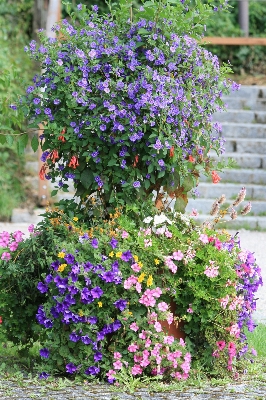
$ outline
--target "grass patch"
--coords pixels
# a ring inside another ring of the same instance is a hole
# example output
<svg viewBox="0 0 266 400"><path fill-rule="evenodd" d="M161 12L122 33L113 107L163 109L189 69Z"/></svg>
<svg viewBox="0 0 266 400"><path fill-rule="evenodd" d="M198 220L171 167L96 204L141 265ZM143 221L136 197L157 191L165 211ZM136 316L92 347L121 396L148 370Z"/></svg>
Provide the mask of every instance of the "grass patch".
<svg viewBox="0 0 266 400"><path fill-rule="evenodd" d="M252 332L248 332L246 333L248 340L249 346L254 348L257 352L259 358L265 358L265 362L266 360L266 325L261 323L259 323L255 330Z"/></svg>

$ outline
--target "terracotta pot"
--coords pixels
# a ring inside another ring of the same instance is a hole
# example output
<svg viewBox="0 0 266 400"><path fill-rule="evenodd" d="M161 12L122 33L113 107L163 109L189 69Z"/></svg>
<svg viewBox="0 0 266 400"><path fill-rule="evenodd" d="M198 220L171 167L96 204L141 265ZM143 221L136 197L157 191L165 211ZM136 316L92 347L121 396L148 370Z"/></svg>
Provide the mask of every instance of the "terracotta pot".
<svg viewBox="0 0 266 400"><path fill-rule="evenodd" d="M183 330L184 325L184 321L182 321L178 322L174 321L170 324L169 325L167 321L159 321L161 324L165 333L166 333L170 336L174 336L176 339L180 339L181 337L184 341L185 339L185 333ZM170 311L174 314L172 315L176 316L176 305L173 300L170 303Z"/></svg>

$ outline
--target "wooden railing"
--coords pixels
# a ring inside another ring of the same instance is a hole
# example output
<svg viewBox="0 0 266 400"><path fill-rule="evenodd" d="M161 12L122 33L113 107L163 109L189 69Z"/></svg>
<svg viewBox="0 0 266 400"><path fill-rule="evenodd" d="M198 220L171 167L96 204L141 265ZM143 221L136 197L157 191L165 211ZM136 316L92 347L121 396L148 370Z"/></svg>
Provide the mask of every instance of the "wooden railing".
<svg viewBox="0 0 266 400"><path fill-rule="evenodd" d="M203 38L202 43L210 44L215 45L246 45L250 46L257 45L266 46L266 38L256 37L205 37Z"/></svg>

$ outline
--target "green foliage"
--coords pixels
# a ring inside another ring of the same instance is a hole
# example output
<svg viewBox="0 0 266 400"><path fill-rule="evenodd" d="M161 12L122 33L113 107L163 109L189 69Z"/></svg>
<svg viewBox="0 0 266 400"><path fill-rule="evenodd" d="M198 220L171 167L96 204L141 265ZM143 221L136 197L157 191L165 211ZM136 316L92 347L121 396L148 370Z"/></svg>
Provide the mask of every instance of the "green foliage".
<svg viewBox="0 0 266 400"><path fill-rule="evenodd" d="M0 203L0 221L9 221L12 213L12 209L18 207L25 199L25 193L26 189L24 181L24 157L18 157L16 150L14 150L14 146L10 148L0 144L0 186L1 190Z"/></svg>
<svg viewBox="0 0 266 400"><path fill-rule="evenodd" d="M212 45L206 47L218 56L221 62L226 62L230 61L232 68L235 73L244 72L254 74L265 74L266 57L265 56L265 46L223 46ZM207 25L206 36L229 36L237 37L243 35L240 28L238 18L239 13L238 8L239 1L230 1L229 13L223 10L219 10L208 20ZM265 37L266 28L265 27L266 3L263 1L257 1L251 0L249 3L249 36L254 37Z"/></svg>

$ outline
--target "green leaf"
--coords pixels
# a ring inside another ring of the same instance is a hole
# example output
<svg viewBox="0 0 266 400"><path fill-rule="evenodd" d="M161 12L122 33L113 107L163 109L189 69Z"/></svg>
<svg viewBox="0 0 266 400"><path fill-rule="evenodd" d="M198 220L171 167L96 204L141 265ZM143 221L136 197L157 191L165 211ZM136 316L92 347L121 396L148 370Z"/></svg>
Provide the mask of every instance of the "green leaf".
<svg viewBox="0 0 266 400"><path fill-rule="evenodd" d="M24 151L28 143L28 135L26 134L24 134L18 137L17 145L17 148L18 154L23 154Z"/></svg>
<svg viewBox="0 0 266 400"><path fill-rule="evenodd" d="M13 146L12 145L14 141L14 137L11 135L7 135L6 137L6 141L9 146Z"/></svg>
<svg viewBox="0 0 266 400"><path fill-rule="evenodd" d="M139 34L142 35L140 34L145 35L149 35L150 34L149 31L143 28L141 28L138 30L138 34Z"/></svg>
<svg viewBox="0 0 266 400"><path fill-rule="evenodd" d="M33 137L31 141L31 146L33 151L36 152L38 148L39 144L39 141L37 136L36 135L34 136Z"/></svg>
<svg viewBox="0 0 266 400"><path fill-rule="evenodd" d="M81 178L80 179L83 186L87 189L89 188L94 180L93 174L91 170L88 168L85 168L81 174Z"/></svg>
<svg viewBox="0 0 266 400"><path fill-rule="evenodd" d="M51 197L53 197L57 195L58 191L59 190L52 190L51 195Z"/></svg>
<svg viewBox="0 0 266 400"><path fill-rule="evenodd" d="M187 204L183 198L180 197L176 199L174 207L175 211L183 213L185 212L185 209Z"/></svg>

